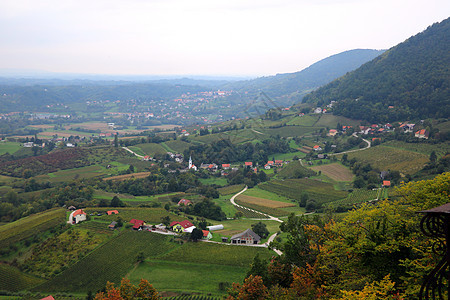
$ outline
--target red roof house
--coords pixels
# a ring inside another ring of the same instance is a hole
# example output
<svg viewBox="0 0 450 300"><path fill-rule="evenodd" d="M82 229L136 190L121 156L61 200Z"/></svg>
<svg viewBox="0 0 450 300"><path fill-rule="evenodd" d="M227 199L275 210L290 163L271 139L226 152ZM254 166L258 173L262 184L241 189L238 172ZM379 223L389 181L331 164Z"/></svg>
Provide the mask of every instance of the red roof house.
<svg viewBox="0 0 450 300"><path fill-rule="evenodd" d="M182 205L186 206L188 205L192 205L192 202L190 200L186 199L182 199L178 202L178 206Z"/></svg>
<svg viewBox="0 0 450 300"><path fill-rule="evenodd" d="M390 187L391 186L391 182L389 181L383 181L383 186L388 187Z"/></svg>
<svg viewBox="0 0 450 300"><path fill-rule="evenodd" d="M40 299L41 300L55 300L54 297L50 295L51 296L48 296L44 298Z"/></svg>
<svg viewBox="0 0 450 300"><path fill-rule="evenodd" d="M111 211L107 211L107 215L118 214L119 214L118 210L109 210Z"/></svg>
<svg viewBox="0 0 450 300"><path fill-rule="evenodd" d="M82 221L86 220L86 213L81 209L79 209L72 212L69 217L69 222L72 224L76 224Z"/></svg>
<svg viewBox="0 0 450 300"><path fill-rule="evenodd" d="M230 164L222 164L222 168L225 169L229 169L230 168Z"/></svg>
<svg viewBox="0 0 450 300"><path fill-rule="evenodd" d="M252 162L245 162L244 165L246 166L250 166L251 167L252 166Z"/></svg>

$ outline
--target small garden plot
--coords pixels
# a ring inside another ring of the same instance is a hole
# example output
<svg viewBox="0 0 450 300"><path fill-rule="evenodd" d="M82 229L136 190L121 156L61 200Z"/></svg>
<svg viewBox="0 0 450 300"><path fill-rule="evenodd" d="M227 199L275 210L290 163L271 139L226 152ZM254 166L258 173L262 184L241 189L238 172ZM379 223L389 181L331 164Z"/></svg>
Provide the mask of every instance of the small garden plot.
<svg viewBox="0 0 450 300"><path fill-rule="evenodd" d="M352 181L354 176L352 172L347 168L338 163L331 163L333 164L329 164L316 166L311 167L312 170L317 171L321 171L322 173L323 174L336 181Z"/></svg>

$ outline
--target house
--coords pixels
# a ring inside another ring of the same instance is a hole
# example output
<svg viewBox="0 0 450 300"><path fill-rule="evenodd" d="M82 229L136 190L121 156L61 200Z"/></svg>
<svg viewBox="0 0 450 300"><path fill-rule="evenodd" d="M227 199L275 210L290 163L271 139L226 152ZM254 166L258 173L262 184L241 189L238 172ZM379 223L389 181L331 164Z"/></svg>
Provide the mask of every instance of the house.
<svg viewBox="0 0 450 300"><path fill-rule="evenodd" d="M362 134L368 134L370 132L371 128L366 126L359 126L360 131L358 131Z"/></svg>
<svg viewBox="0 0 450 300"><path fill-rule="evenodd" d="M322 149L319 145L315 145L313 148L314 151L321 151Z"/></svg>
<svg viewBox="0 0 450 300"><path fill-rule="evenodd" d="M211 232L206 230L202 230L203 234L203 235L202 239L208 240L212 238L212 236Z"/></svg>
<svg viewBox="0 0 450 300"><path fill-rule="evenodd" d="M69 223L74 224L76 224L82 221L86 220L86 213L81 209L79 209L72 212L69 217Z"/></svg>
<svg viewBox="0 0 450 300"><path fill-rule="evenodd" d="M107 211L107 215L118 214L119 214L118 210L109 210L111 211Z"/></svg>
<svg viewBox="0 0 450 300"><path fill-rule="evenodd" d="M283 162L283 160L275 160L275 161L274 165L277 166L282 166Z"/></svg>
<svg viewBox="0 0 450 300"><path fill-rule="evenodd" d="M181 222L175 221L174 221L171 223L170 223L169 227L171 227L173 231L178 232L182 232L189 228L190 227L194 226L189 220L185 220Z"/></svg>
<svg viewBox="0 0 450 300"><path fill-rule="evenodd" d="M327 155L325 154L318 154L318 159L326 159L327 157Z"/></svg>
<svg viewBox="0 0 450 300"><path fill-rule="evenodd" d="M185 206L192 205L192 202L190 200L186 199L182 199L178 202L177 206L178 204L178 206L183 205Z"/></svg>
<svg viewBox="0 0 450 300"><path fill-rule="evenodd" d="M382 186L385 187L390 187L391 186L391 182L386 180L384 180Z"/></svg>
<svg viewBox="0 0 450 300"><path fill-rule="evenodd" d="M322 108L318 107L319 108L315 108L314 111L315 114L319 114L322 113Z"/></svg>
<svg viewBox="0 0 450 300"><path fill-rule="evenodd" d="M272 166L274 165L274 161L269 161L268 160L267 165Z"/></svg>
<svg viewBox="0 0 450 300"><path fill-rule="evenodd" d="M39 300L55 300L53 296L50 295L41 299Z"/></svg>
<svg viewBox="0 0 450 300"><path fill-rule="evenodd" d="M224 243L228 243L228 237L221 237L222 242Z"/></svg>
<svg viewBox="0 0 450 300"><path fill-rule="evenodd" d="M231 243L234 244L258 244L260 241L261 239L262 238L250 229L248 229L243 232L232 236L231 239Z"/></svg>
<svg viewBox="0 0 450 300"><path fill-rule="evenodd" d="M267 170L268 170L272 167L268 164L267 164L263 166L265 167L264 168Z"/></svg>
<svg viewBox="0 0 450 300"><path fill-rule="evenodd" d="M383 181L388 175L389 177L389 172L387 171L381 171L380 173L380 177Z"/></svg>
<svg viewBox="0 0 450 300"><path fill-rule="evenodd" d="M143 160L146 161L152 160L153 159L149 156L147 155L143 157Z"/></svg>
<svg viewBox="0 0 450 300"><path fill-rule="evenodd" d="M222 169L226 170L229 169L230 169L230 164L222 164Z"/></svg>
<svg viewBox="0 0 450 300"><path fill-rule="evenodd" d="M253 163L252 165L252 162L245 162L244 165L246 167L252 167Z"/></svg>
<svg viewBox="0 0 450 300"><path fill-rule="evenodd" d="M23 144L23 148L24 147L30 148L34 146L34 143L32 142L27 142Z"/></svg>
<svg viewBox="0 0 450 300"><path fill-rule="evenodd" d="M327 135L331 136L335 136L337 134L337 130L335 129L330 129L329 132L329 134Z"/></svg>
<svg viewBox="0 0 450 300"><path fill-rule="evenodd" d="M110 224L109 226L108 224L108 228L114 230L116 228L117 222L116 221L112 221Z"/></svg>
<svg viewBox="0 0 450 300"><path fill-rule="evenodd" d="M68 209L68 210L72 211L76 210L76 207L72 205L73 206L69 206Z"/></svg>
<svg viewBox="0 0 450 300"><path fill-rule="evenodd" d="M428 139L429 135L429 133L426 129L422 129L416 132L415 133L415 137L420 138Z"/></svg>
<svg viewBox="0 0 450 300"><path fill-rule="evenodd" d="M142 220L133 219L129 222L134 225L133 226L132 228L135 230L142 230L142 228L145 224L146 223Z"/></svg>

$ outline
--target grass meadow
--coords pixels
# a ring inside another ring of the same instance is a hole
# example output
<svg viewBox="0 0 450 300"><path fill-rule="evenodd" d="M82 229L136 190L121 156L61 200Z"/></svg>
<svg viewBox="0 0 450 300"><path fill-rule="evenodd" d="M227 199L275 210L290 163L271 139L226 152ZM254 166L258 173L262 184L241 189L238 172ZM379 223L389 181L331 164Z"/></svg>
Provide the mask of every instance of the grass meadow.
<svg viewBox="0 0 450 300"><path fill-rule="evenodd" d="M2 155L6 153L13 154L22 148L21 143L13 142L2 142L4 141L0 142L0 155Z"/></svg>

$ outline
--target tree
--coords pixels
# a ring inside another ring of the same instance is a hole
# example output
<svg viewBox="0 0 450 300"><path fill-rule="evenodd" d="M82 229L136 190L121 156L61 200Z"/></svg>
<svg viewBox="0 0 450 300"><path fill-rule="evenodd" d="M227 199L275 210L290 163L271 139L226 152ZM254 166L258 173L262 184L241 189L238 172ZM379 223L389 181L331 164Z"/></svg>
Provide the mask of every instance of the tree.
<svg viewBox="0 0 450 300"><path fill-rule="evenodd" d="M163 216L165 217L161 217L161 221L166 227L170 225L171 221L170 216Z"/></svg>
<svg viewBox="0 0 450 300"><path fill-rule="evenodd" d="M118 148L119 144L118 138L118 134L116 133L114 137L114 147L117 148Z"/></svg>
<svg viewBox="0 0 450 300"><path fill-rule="evenodd" d="M267 238L267 237L269 234L269 232L267 228L267 225L263 223L261 221L259 222L251 225L253 231L257 234L262 238Z"/></svg>
<svg viewBox="0 0 450 300"><path fill-rule="evenodd" d="M157 300L161 299L157 291L147 280L143 279L142 278L138 286L133 286L127 278L123 278L120 287L115 288L113 283L107 281L106 287L104 292L97 293L94 299L97 300L131 300L135 299L148 300Z"/></svg>
<svg viewBox="0 0 450 300"><path fill-rule="evenodd" d="M267 272L267 262L259 257L258 253L254 258L252 264L251 263L251 268L247 273L246 278L250 277L251 275L255 276L259 276L262 278L263 282L267 287L269 280L269 278Z"/></svg>
<svg viewBox="0 0 450 300"><path fill-rule="evenodd" d="M190 238L195 242L203 238L203 231L199 229L195 228L191 233Z"/></svg>
<svg viewBox="0 0 450 300"><path fill-rule="evenodd" d="M309 194L307 192L303 192L301 195L299 203L300 208L301 207L305 207L307 202L309 198Z"/></svg>
<svg viewBox="0 0 450 300"><path fill-rule="evenodd" d="M435 163L437 159L437 155L436 155L435 151L432 151L429 158L430 162L433 164Z"/></svg>
<svg viewBox="0 0 450 300"><path fill-rule="evenodd" d="M118 196L114 196L111 201L111 207L123 207L124 205L124 204L120 199Z"/></svg>
<svg viewBox="0 0 450 300"><path fill-rule="evenodd" d="M259 276L255 276L251 275L246 278L243 285L238 284L234 283L232 289L230 289L229 294L227 300L262 300L267 299L268 291L267 287L263 283L263 279Z"/></svg>
<svg viewBox="0 0 450 300"><path fill-rule="evenodd" d="M237 219L239 219L243 217L244 215L245 214L241 211L237 211L235 214L234 218Z"/></svg>

